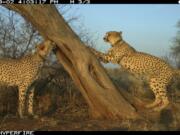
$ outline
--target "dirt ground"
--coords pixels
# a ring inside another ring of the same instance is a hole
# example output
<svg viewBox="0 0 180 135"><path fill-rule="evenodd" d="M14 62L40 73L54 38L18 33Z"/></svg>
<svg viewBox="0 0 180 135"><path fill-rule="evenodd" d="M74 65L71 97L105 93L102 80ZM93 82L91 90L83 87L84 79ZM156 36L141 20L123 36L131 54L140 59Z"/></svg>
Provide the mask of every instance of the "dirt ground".
<svg viewBox="0 0 180 135"><path fill-rule="evenodd" d="M0 121L0 130L4 131L5 130L13 130L17 131L18 130L39 131L173 131L180 130L180 126L175 119L171 117L171 111L169 112L167 111L163 113L165 114L161 114L160 119L155 120L153 114L147 116L147 121L141 120L134 120L136 121L128 120L115 121L101 120L94 120L89 117L87 112L87 108L69 108L69 110L67 109L60 109L56 111L53 115L47 116L39 116L41 117L35 119L31 118L20 119L16 116L11 115L7 115L1 118Z"/></svg>
<svg viewBox="0 0 180 135"><path fill-rule="evenodd" d="M46 88L42 87L47 81L43 81L38 83L37 92L35 98L35 114L40 115L35 119L31 118L21 119L17 116L17 108L18 104L17 93L13 88L0 88L0 131L7 130L20 130L43 131L173 131L180 130L180 100L174 100L174 95L171 101L174 105L168 108L167 108L158 114L152 112L144 111L140 108L141 112L137 112L144 117L144 120L124 120L118 121L98 120L94 120L89 116L88 111L88 107L84 99L80 93L69 79L64 77L66 79L60 78L61 82L57 82L57 88L55 84L46 86ZM152 93L147 92L149 91L144 92L144 89L148 88L142 88L134 81L131 85L131 82L125 81L131 79L125 79L124 82L125 75L122 75L122 73L118 73L119 77L114 75L113 74L114 78L112 78L115 84L122 89L129 90L133 96L137 96L137 99L143 101L143 97L148 98L152 100ZM131 92L136 89L138 90L135 92ZM174 86L173 89L174 89L178 86ZM179 96L180 94L174 94Z"/></svg>
<svg viewBox="0 0 180 135"><path fill-rule="evenodd" d="M173 131L180 130L180 103L176 103L174 108L171 107L164 110L159 114L151 112L143 111L139 112L144 118L144 120L134 120L136 121L128 120L115 121L101 120L94 120L89 116L88 111L88 107L83 98L78 94L72 94L72 92L70 96L67 95L56 97L56 100L50 100L55 98L51 94L47 94L37 98L35 107L35 114L40 116L36 118L30 118L20 119L17 115L17 102L9 102L13 98L6 98L7 102L2 104L1 108L0 125L0 131L9 130L15 130L15 131L19 130L42 131Z"/></svg>
<svg viewBox="0 0 180 135"><path fill-rule="evenodd" d="M116 130L124 131L128 130L129 122L130 121L123 122L123 124L119 121L115 121L97 120L93 120L88 116L87 107L85 106L81 107L83 108L77 107L72 107L68 106L63 108L56 110L56 112L49 116L47 115L41 116L38 118L34 118L36 119L30 118L20 119L16 116L12 115L6 115L0 119L0 130L22 130L41 131L93 131Z"/></svg>
<svg viewBox="0 0 180 135"><path fill-rule="evenodd" d="M44 118L36 120L26 119L28 120L22 120L14 118L10 118L12 119L8 119L2 124L1 125L1 130L21 130L46 131L98 131L111 130L109 131L117 130L124 131L129 130L125 127L119 127L120 123L116 122L102 121L93 120L77 121L72 121L60 120L52 118Z"/></svg>

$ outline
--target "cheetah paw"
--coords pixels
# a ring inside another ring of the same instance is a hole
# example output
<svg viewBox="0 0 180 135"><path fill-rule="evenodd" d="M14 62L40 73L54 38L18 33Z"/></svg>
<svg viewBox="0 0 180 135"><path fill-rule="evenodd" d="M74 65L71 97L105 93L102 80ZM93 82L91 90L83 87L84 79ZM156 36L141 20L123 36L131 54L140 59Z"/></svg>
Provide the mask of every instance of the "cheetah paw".
<svg viewBox="0 0 180 135"><path fill-rule="evenodd" d="M169 105L169 102L161 102L163 103L159 104L160 105L154 108L153 107L153 111L159 112L164 109Z"/></svg>
<svg viewBox="0 0 180 135"><path fill-rule="evenodd" d="M161 101L156 102L158 101L155 101L155 102L145 105L145 108L153 108L160 105L158 104L161 104Z"/></svg>

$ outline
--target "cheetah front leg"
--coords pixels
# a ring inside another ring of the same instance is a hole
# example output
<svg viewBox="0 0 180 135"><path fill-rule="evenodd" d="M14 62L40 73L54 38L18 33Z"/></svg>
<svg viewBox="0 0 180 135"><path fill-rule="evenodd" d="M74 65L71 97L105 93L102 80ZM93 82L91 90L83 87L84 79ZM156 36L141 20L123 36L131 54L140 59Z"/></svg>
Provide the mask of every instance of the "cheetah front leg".
<svg viewBox="0 0 180 135"><path fill-rule="evenodd" d="M33 108L34 110L33 106L34 102L33 103L34 99L34 88L30 90L28 97L28 113L33 116L34 115L34 111Z"/></svg>
<svg viewBox="0 0 180 135"><path fill-rule="evenodd" d="M108 53L106 54L98 51L93 48L90 48L90 49L97 58L101 61L105 63L108 63L114 60L114 57L110 54L112 53Z"/></svg>
<svg viewBox="0 0 180 135"><path fill-rule="evenodd" d="M26 91L25 91L27 87L28 86L26 86L22 84L19 86L19 98L18 96L19 100L18 111L20 118L26 118L24 117L25 109L25 105Z"/></svg>

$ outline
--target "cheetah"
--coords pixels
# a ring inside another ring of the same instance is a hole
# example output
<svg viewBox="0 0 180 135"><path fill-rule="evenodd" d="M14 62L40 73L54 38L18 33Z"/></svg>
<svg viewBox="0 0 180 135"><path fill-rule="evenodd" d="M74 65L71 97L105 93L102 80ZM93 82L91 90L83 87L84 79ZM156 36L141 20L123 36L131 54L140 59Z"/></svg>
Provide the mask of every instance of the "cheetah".
<svg viewBox="0 0 180 135"><path fill-rule="evenodd" d="M32 84L32 82L38 78L38 73L44 62L47 55L50 53L54 46L52 45L54 45L51 41L47 40L42 43L36 46L36 51L32 54L28 54L18 59L0 59L0 83L6 85L10 86L14 86L18 87L18 104L19 102L18 109L18 113L20 117L20 118L24 118L25 109L25 105L26 95L28 87ZM34 90L31 90L28 95L28 102L27 100L28 106L28 111L29 115L33 116L34 115L33 108L33 104Z"/></svg>
<svg viewBox="0 0 180 135"><path fill-rule="evenodd" d="M150 109L150 108L154 111L160 111L168 106L169 102L169 100L167 96L167 87L170 83L171 82L174 75L180 75L180 71L174 69L168 64L166 62L159 58L143 52L140 52L136 50L126 42L123 40L122 36L122 32L110 31L109 33L108 31L104 37L104 41L109 43L111 44L111 48L109 49L107 53L103 53L96 50L92 48L90 48L91 50L99 60L105 63L109 63L109 62L113 63L118 64L126 71L130 73L136 77L145 77L145 78L154 94L155 98L155 99L152 103L148 104L145 105L145 108Z"/></svg>

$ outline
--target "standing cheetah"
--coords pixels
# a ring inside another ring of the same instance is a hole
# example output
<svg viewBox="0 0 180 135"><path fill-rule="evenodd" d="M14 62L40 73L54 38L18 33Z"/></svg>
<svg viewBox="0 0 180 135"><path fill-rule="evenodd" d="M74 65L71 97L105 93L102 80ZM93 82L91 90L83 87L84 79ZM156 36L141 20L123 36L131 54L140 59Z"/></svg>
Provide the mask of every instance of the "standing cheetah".
<svg viewBox="0 0 180 135"><path fill-rule="evenodd" d="M91 49L91 50L96 56L99 60L104 62L105 63L111 62L114 63L118 64L124 69L134 75L138 77L143 76L146 78L149 83L149 85L155 96L155 101L150 104L144 106L147 108L151 108L155 111L160 111L164 108L169 104L169 101L167 95L167 90L166 92L167 87L170 83L174 75L178 74L180 75L179 71L174 69L164 61L161 59L152 55L137 51L122 39L122 32L110 31L111 32L107 32L104 38L104 41L110 43L112 47L109 49L107 53L103 53L99 52L92 48Z"/></svg>
<svg viewBox="0 0 180 135"><path fill-rule="evenodd" d="M36 51L34 54L30 54L23 57L19 59L0 59L0 83L3 84L10 86L18 86L19 100L18 112L21 119L22 118L24 117L25 105L25 101L27 90L28 88L35 79L37 79L38 72L42 65L43 61L44 61L46 56L49 54L53 47L51 41L48 40L43 43L37 46L36 47ZM33 115L33 102L34 90L31 90L28 96L28 113L31 115Z"/></svg>

